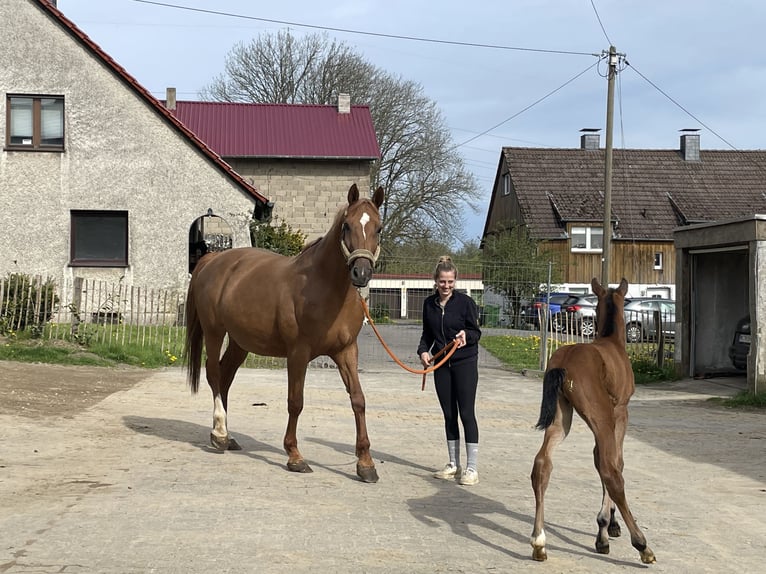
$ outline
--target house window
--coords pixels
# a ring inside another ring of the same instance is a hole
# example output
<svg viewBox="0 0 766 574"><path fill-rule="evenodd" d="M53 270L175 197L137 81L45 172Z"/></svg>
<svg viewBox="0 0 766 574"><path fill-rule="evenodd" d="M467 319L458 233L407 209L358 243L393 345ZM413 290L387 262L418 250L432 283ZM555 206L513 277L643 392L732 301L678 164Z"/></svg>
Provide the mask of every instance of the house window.
<svg viewBox="0 0 766 574"><path fill-rule="evenodd" d="M26 96L8 95L6 104L7 114L6 146L11 149L62 151L64 146L64 98L60 96Z"/></svg>
<svg viewBox="0 0 766 574"><path fill-rule="evenodd" d="M502 180L502 192L503 196L510 195L511 189L511 179L509 173L504 173Z"/></svg>
<svg viewBox="0 0 766 574"><path fill-rule="evenodd" d="M70 265L75 266L108 267L124 267L128 265L128 211L88 211L72 210L71 215L71 242Z"/></svg>
<svg viewBox="0 0 766 574"><path fill-rule="evenodd" d="M600 227L573 227L571 233L571 251L576 252L601 252L603 248L603 229Z"/></svg>
<svg viewBox="0 0 766 574"><path fill-rule="evenodd" d="M663 268L663 254L662 252L658 252L654 254L654 269L657 270L662 270Z"/></svg>

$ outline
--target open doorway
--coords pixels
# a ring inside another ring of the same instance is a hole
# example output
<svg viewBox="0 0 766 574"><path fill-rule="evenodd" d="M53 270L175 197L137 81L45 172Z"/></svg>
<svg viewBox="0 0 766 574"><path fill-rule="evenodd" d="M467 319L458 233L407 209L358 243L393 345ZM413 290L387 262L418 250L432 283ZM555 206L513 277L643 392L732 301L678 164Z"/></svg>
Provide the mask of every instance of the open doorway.
<svg viewBox="0 0 766 574"><path fill-rule="evenodd" d="M189 273L192 273L199 259L207 253L223 251L231 248L233 244L233 233L230 225L222 218L213 214L212 210L209 209L207 214L198 218L191 224L189 232Z"/></svg>

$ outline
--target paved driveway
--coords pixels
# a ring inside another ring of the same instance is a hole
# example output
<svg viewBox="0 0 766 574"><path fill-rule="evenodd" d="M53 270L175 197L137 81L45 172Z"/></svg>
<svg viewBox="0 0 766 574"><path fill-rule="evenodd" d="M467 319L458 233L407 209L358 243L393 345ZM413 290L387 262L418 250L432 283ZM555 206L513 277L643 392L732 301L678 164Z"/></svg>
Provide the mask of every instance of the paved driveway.
<svg viewBox="0 0 766 574"><path fill-rule="evenodd" d="M626 536L612 541L612 555L597 555L593 549L600 490L592 463L592 436L578 418L568 440L558 449L546 507L549 561L543 565L532 561L529 543L534 503L528 476L542 434L533 429L539 407L540 381L485 367L480 372L480 484L469 488L433 479L430 473L445 462L441 417L431 384L421 393L420 378L400 370L367 366L361 374L367 397L369 430L380 483L364 484L355 479L354 424L347 398L335 369L310 369L304 411L299 424L299 445L315 473L289 474L281 444L286 419L284 371L242 370L232 389L230 426L244 450L220 454L207 447L212 405L208 388L191 397L180 369L148 372L146 378L85 408L52 415L0 414L0 573L211 573L325 573L627 572L708 573L761 571L766 553L766 426L763 412L735 412L708 404L705 398L736 393L739 382L691 381L639 389L631 405L631 425L626 442L626 483L631 506L659 562L645 568ZM90 371L94 379L121 377L120 371ZM38 378L67 375L38 366Z"/></svg>

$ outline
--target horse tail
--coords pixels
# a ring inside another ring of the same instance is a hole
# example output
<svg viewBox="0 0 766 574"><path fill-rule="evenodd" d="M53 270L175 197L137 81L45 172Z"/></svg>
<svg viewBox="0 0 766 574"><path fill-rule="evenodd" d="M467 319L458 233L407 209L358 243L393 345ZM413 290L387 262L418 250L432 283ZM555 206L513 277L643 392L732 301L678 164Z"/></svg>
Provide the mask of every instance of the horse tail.
<svg viewBox="0 0 766 574"><path fill-rule="evenodd" d="M184 351L184 360L187 366L187 380L192 392L197 394L199 386L199 382L201 371L201 365L203 341L203 335L202 326L198 316L195 300L193 294L193 277L188 289L185 309L186 329L186 337Z"/></svg>
<svg viewBox="0 0 766 574"><path fill-rule="evenodd" d="M543 382L543 393L539 419L536 425L537 430L543 430L549 427L553 423L557 409L558 396L564 382L566 371L561 368L553 368L546 371Z"/></svg>

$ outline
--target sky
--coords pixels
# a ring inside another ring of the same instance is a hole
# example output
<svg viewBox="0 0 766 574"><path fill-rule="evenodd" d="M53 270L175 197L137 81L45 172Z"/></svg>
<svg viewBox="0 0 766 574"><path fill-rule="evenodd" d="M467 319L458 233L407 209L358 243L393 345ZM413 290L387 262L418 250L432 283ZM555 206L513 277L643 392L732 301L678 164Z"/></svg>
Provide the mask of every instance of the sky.
<svg viewBox="0 0 766 574"><path fill-rule="evenodd" d="M766 1L753 0L481 0L473 2L453 0L337 0L333 2L234 0L58 0L59 9L157 98L164 98L166 87L176 87L178 99L198 99L198 92L224 70L225 57L236 43L247 43L261 34L289 28L296 37L325 31L330 37L345 42L373 64L393 74L420 84L425 95L438 105L467 169L475 176L481 195L474 211L467 209L465 235L458 240L478 240L482 233L502 146L569 148L579 147L581 128L601 128L601 144L605 142L607 99L606 65L599 57L613 45L622 56L615 84L613 148L678 149L680 129L699 129L702 149L764 149L766 137L766 53L761 44L766 28Z"/></svg>

